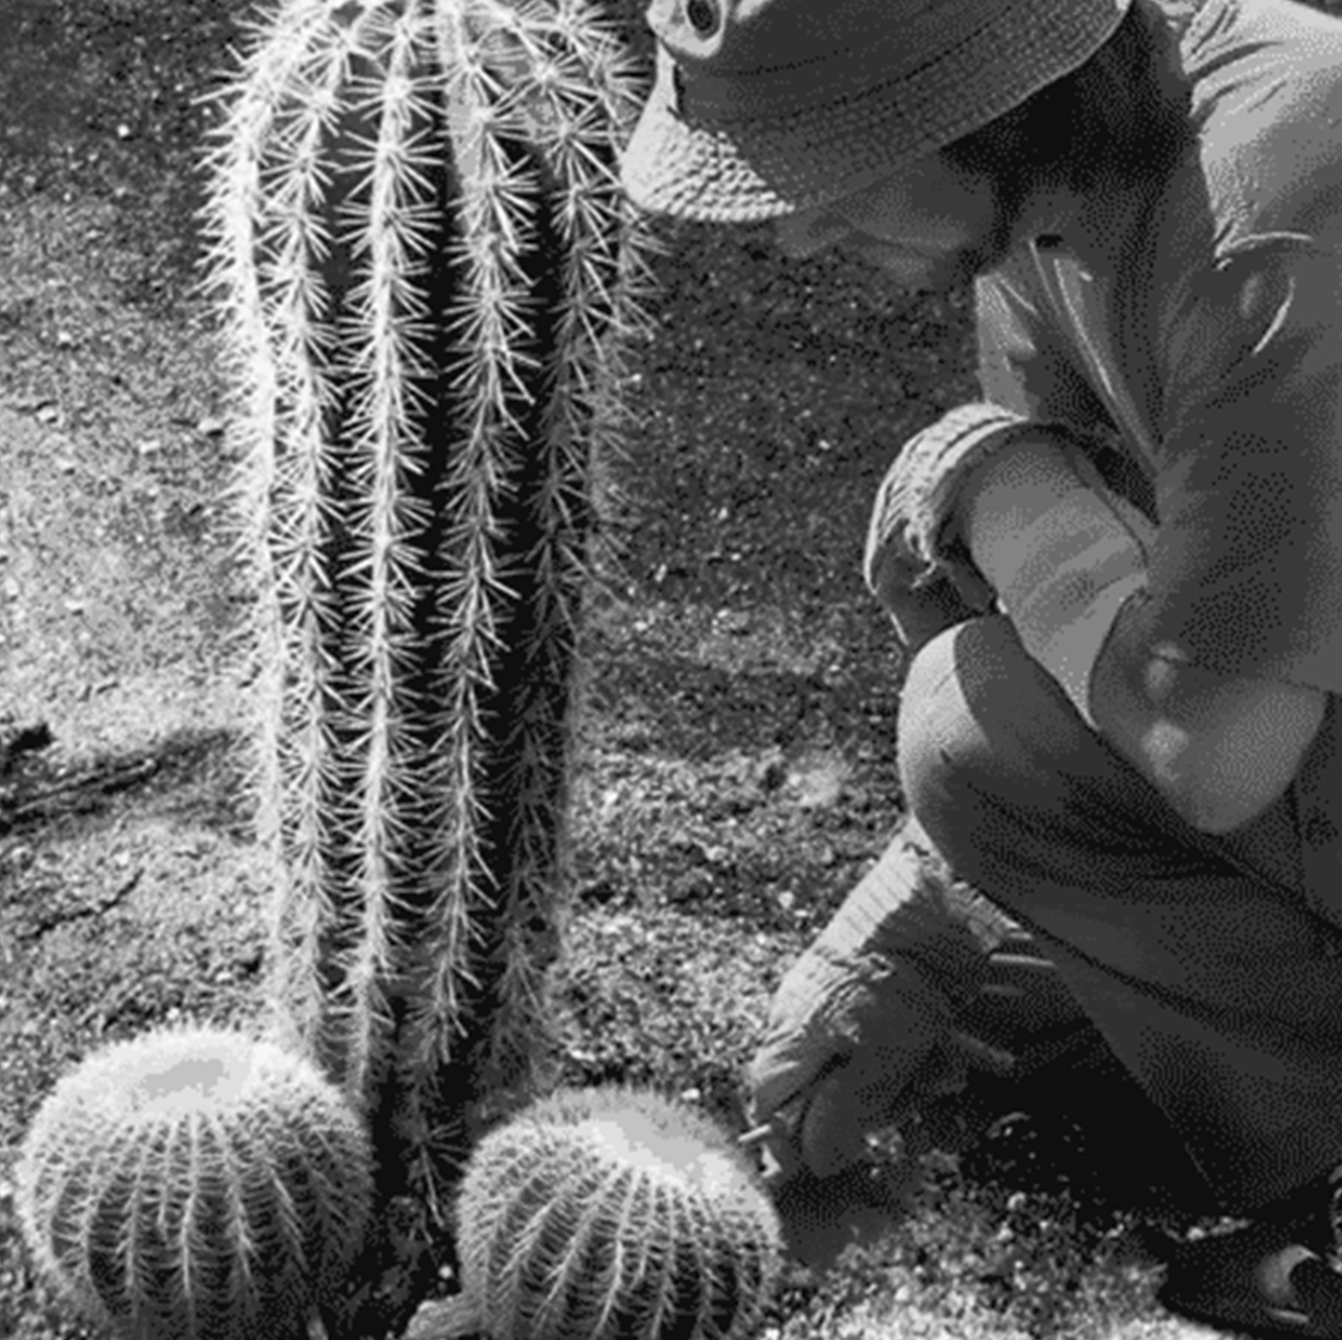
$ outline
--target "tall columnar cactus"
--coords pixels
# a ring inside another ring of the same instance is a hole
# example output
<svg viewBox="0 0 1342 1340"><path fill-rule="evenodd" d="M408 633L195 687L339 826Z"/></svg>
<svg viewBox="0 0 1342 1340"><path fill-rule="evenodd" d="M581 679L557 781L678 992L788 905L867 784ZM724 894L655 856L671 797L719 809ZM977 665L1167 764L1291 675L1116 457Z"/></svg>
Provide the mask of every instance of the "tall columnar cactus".
<svg viewBox="0 0 1342 1340"><path fill-rule="evenodd" d="M485 1136L471 1156L457 1205L463 1288L461 1312L493 1340L731 1340L752 1331L776 1281L780 1260L780 1228L772 1205L729 1137L703 1115L642 1089L560 1090Z"/></svg>
<svg viewBox="0 0 1342 1340"><path fill-rule="evenodd" d="M619 354L642 286L642 238L619 192L615 153L641 97L641 73L601 18L576 0L288 0L261 34L230 101L210 209L231 355L245 403L240 412L242 542L259 593L250 625L259 818L280 865L275 934L276 999L305 1047L369 1116L389 1189L423 1199L444 1222L447 1191L470 1143L470 1099L526 1092L537 1039L545 1035L544 975L558 942L580 612L588 585L599 459L618 433Z"/></svg>
<svg viewBox="0 0 1342 1340"><path fill-rule="evenodd" d="M269 1043L218 1030L187 1029L151 1034L103 1049L61 1080L39 1111L22 1146L16 1179L19 1222L39 1273L83 1316L133 1340L304 1340L308 1319L336 1286L360 1247L372 1199L371 1152L365 1131L339 1092L306 1060Z"/></svg>

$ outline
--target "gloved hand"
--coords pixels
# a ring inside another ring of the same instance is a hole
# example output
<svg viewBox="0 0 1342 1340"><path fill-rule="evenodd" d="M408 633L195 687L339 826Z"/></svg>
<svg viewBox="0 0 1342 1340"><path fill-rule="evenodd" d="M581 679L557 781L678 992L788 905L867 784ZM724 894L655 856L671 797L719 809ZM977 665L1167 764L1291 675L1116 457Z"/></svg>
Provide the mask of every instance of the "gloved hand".
<svg viewBox="0 0 1342 1340"><path fill-rule="evenodd" d="M802 1174L828 1178L863 1159L868 1132L894 1123L913 1108L964 1086L968 1063L955 1037L956 1012L977 997L989 946L1004 937L1011 923L980 900L969 903L913 821L854 890L822 934L785 976L772 1001L765 1036L748 1070L752 1124L773 1123L773 1131L765 1143L766 1174L775 1186Z"/></svg>
<svg viewBox="0 0 1342 1340"><path fill-rule="evenodd" d="M859 962L840 964L808 953L781 985L771 1008L768 1037L752 1065L751 1121L772 1121L774 1130L764 1146L765 1180L776 1186L806 1173L818 1178L832 1177L864 1159L868 1132L896 1123L918 1105L964 1087L966 1062L952 1041L952 1013L944 997L905 964L902 971ZM869 1026L863 1029L859 1019L880 1013L879 1035Z"/></svg>

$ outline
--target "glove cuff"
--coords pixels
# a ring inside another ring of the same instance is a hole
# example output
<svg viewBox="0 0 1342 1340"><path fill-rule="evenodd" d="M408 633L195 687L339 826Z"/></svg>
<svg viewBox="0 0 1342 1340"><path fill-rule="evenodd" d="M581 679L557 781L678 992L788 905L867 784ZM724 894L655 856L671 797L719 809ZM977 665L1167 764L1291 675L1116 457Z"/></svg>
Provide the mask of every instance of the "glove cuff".
<svg viewBox="0 0 1342 1340"><path fill-rule="evenodd" d="M875 593L881 557L891 540L900 540L925 567L917 585L931 581L942 569L940 549L943 529L952 517L956 493L972 470L1020 429L1041 427L1015 412L986 402L975 402L955 408L907 442L880 486L867 538L863 569L868 587Z"/></svg>

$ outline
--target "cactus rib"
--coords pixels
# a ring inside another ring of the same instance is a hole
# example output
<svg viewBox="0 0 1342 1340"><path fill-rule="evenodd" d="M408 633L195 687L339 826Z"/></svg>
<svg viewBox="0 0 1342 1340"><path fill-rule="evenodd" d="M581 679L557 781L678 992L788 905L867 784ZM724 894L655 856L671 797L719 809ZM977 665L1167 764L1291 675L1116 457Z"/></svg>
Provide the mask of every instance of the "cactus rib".
<svg viewBox="0 0 1342 1340"><path fill-rule="evenodd" d="M615 155L639 102L644 77L587 0L287 0L260 29L232 92L213 167L213 268L238 395L239 545L257 593L246 641L255 686L254 783L262 838L276 858L273 998L287 1030L367 1118L393 1191L422 1197L437 1218L468 1142L470 1104L527 1088L545 1024L545 975L561 936L567 800L583 611L598 531L594 476L620 434L621 347L639 324L647 238L620 194Z"/></svg>

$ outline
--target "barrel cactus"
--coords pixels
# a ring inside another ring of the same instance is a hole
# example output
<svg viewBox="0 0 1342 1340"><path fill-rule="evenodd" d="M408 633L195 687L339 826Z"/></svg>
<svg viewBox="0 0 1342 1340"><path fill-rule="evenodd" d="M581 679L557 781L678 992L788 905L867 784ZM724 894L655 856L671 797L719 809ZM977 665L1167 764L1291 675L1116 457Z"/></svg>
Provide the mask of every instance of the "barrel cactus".
<svg viewBox="0 0 1342 1340"><path fill-rule="evenodd" d="M483 1138L472 1154L458 1197L456 1214L463 1289L461 1312L493 1340L726 1340L748 1334L759 1320L776 1278L781 1257L779 1223L771 1203L732 1140L703 1114L646 1090L610 1087L586 1090L564 1089L533 1104Z"/></svg>
<svg viewBox="0 0 1342 1340"><path fill-rule="evenodd" d="M539 1041L546 1036L545 976L558 947L566 866L565 830L581 624L598 527L601 462L620 434L621 347L637 322L647 245L618 187L617 152L642 96L644 73L597 11L580 0L288 0L263 28L231 95L213 174L214 273L236 382L241 546L257 592L248 631L257 807L264 838L277 858L273 996L292 1035L369 1118L386 1194L417 1200L440 1225L487 1096L505 1103L534 1091Z"/></svg>
<svg viewBox="0 0 1342 1340"><path fill-rule="evenodd" d="M16 1175L18 1219L37 1270L59 1296L87 1319L133 1340L302 1340L309 1319L358 1253L371 1203L371 1154L363 1127L337 1090L307 1061L272 1044L222 1030L192 1028L157 1032L96 1052L56 1085L25 1136Z"/></svg>

